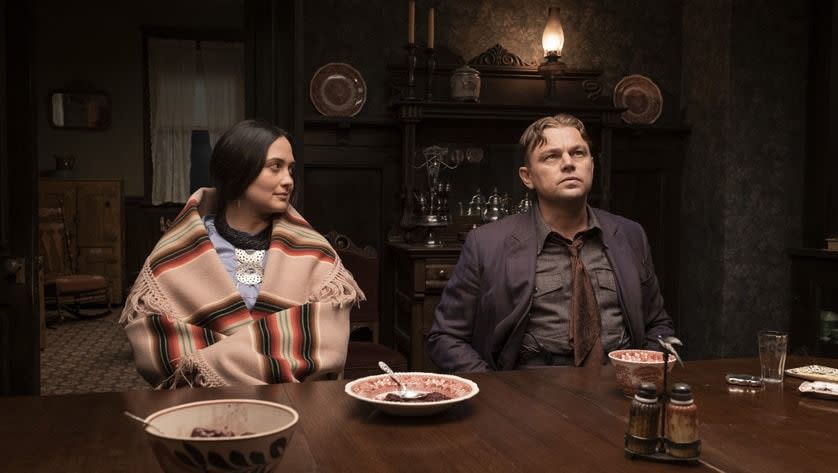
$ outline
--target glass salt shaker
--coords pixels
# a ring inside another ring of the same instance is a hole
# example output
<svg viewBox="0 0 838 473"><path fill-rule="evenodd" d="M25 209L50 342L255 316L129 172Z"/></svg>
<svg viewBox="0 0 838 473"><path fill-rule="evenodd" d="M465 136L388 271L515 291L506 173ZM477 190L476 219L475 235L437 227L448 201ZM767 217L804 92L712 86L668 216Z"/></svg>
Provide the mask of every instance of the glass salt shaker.
<svg viewBox="0 0 838 473"><path fill-rule="evenodd" d="M673 385L666 411L666 420L665 441L666 451L670 456L680 458L695 458L699 456L700 450L698 408L694 401L690 386L684 383L677 383Z"/></svg>
<svg viewBox="0 0 838 473"><path fill-rule="evenodd" d="M658 399L656 387L652 382L642 382L630 405L629 421L628 430L625 436L625 447L628 452L640 454L656 454L659 441L659 431L661 404Z"/></svg>

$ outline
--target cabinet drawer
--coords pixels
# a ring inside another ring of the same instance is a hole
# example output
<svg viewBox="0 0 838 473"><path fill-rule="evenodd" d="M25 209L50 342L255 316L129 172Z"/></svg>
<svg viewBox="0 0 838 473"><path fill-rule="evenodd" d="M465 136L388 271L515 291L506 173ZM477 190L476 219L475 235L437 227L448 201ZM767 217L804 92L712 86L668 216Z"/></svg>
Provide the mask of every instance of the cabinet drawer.
<svg viewBox="0 0 838 473"><path fill-rule="evenodd" d="M451 262L449 263L428 263L425 268L425 283L426 287L440 289L445 287L454 269L455 263Z"/></svg>

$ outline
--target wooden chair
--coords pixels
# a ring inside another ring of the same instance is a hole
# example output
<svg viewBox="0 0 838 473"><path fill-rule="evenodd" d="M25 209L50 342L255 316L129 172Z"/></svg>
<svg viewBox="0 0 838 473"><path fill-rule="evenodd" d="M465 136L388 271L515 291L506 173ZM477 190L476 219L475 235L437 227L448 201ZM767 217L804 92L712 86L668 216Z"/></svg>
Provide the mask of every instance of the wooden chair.
<svg viewBox="0 0 838 473"><path fill-rule="evenodd" d="M68 230L64 216L63 207L39 208L39 229L40 249L44 264L44 296L46 304L56 304L59 320L63 321L65 311L77 317L100 317L111 313L111 292L109 282L105 276L94 274L78 274L77 257L71 249L75 247L72 242L73 235ZM81 312L81 304L102 303L107 306L107 310L93 314L85 314Z"/></svg>
<svg viewBox="0 0 838 473"><path fill-rule="evenodd" d="M407 371L407 360L402 354L379 343L379 319L380 315L379 294L379 260L376 250L369 246L360 249L346 236L331 230L326 236L337 252L346 268L352 273L356 281L368 299L352 309L350 316L350 339L344 373L345 378L352 379L382 373L378 366L378 361L384 361L396 371Z"/></svg>

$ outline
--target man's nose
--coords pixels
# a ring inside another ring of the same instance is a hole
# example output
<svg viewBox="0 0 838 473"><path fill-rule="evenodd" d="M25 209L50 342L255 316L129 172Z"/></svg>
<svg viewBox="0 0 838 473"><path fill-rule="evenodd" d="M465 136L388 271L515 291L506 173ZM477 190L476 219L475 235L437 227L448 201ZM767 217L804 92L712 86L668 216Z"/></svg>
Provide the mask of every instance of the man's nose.
<svg viewBox="0 0 838 473"><path fill-rule="evenodd" d="M564 171L571 171L575 170L575 165L569 153L563 153L561 156L561 169Z"/></svg>

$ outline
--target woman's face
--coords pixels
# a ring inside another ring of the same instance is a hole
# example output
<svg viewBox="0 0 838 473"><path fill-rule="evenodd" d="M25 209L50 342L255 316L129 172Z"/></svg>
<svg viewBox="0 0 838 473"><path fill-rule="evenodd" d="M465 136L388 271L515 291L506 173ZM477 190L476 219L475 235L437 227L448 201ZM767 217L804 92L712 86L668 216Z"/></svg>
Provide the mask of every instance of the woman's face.
<svg viewBox="0 0 838 473"><path fill-rule="evenodd" d="M293 177L295 162L290 142L283 136L272 143L268 150L264 166L257 178L250 184L242 197L242 205L248 206L256 213L262 216L285 212L289 206L289 202L294 185Z"/></svg>

